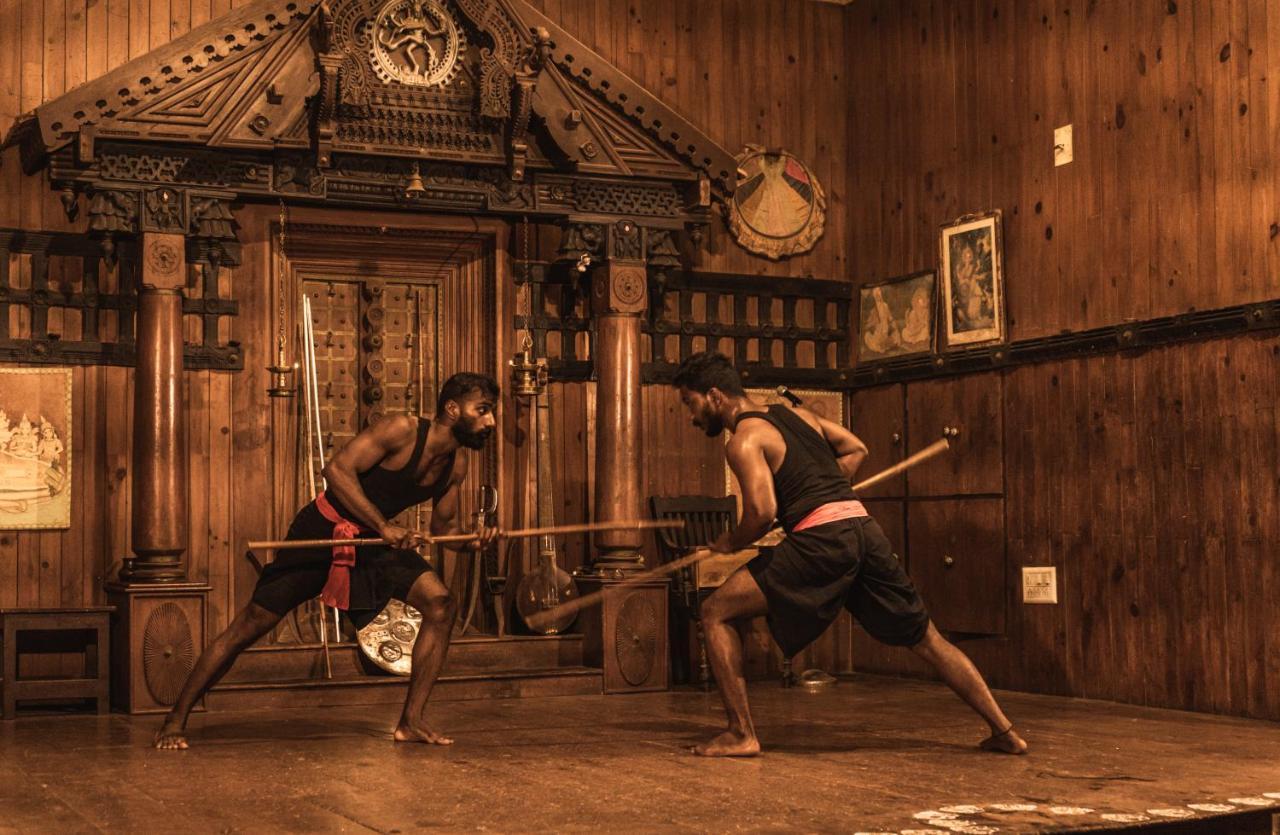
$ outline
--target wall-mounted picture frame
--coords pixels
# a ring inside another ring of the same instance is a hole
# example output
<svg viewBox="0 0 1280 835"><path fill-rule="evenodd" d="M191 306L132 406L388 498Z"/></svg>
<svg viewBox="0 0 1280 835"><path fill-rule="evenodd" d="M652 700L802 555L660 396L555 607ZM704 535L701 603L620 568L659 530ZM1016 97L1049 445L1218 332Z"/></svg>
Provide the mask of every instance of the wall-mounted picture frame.
<svg viewBox="0 0 1280 835"><path fill-rule="evenodd" d="M861 286L859 293L859 333L857 359L859 364L930 353L934 350L936 325L936 274L932 269L894 278L884 282Z"/></svg>
<svg viewBox="0 0 1280 835"><path fill-rule="evenodd" d="M0 530L67 529L71 524L72 410L72 369L58 367L0 367Z"/></svg>
<svg viewBox="0 0 1280 835"><path fill-rule="evenodd" d="M963 216L941 227L940 244L940 265L943 331L947 347L972 346L1003 342L1006 338L1003 263L1002 216L999 209L988 212Z"/></svg>

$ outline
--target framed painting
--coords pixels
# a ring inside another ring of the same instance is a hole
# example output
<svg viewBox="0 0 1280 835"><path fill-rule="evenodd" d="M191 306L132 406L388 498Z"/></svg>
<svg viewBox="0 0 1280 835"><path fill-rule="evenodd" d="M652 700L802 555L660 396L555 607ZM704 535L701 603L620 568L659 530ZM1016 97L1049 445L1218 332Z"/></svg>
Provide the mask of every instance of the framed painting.
<svg viewBox="0 0 1280 835"><path fill-rule="evenodd" d="M0 529L64 529L70 527L72 446L71 368L0 368Z"/></svg>
<svg viewBox="0 0 1280 835"><path fill-rule="evenodd" d="M924 271L860 288L859 309L859 334L857 359L859 364L933 352L936 323L936 274L932 271Z"/></svg>
<svg viewBox="0 0 1280 835"><path fill-rule="evenodd" d="M987 213L965 216L941 227L940 270L942 278L942 316L947 347L997 343L1006 340L1003 277L1001 215L999 209Z"/></svg>

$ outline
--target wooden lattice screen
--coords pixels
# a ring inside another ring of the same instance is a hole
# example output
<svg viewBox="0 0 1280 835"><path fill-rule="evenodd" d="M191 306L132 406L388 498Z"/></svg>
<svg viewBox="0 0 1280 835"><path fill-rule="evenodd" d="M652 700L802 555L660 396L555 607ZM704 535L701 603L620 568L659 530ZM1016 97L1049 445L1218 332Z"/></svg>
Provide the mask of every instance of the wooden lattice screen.
<svg viewBox="0 0 1280 835"><path fill-rule="evenodd" d="M667 382L682 359L698 351L714 348L730 355L751 384L842 385L849 372L849 321L852 290L845 282L654 270L650 274L650 306L644 326L644 382ZM536 355L548 357L553 380L588 380L592 373L589 307L584 275L558 265L533 264L528 272L530 314L515 316L516 327L530 330Z"/></svg>
<svg viewBox="0 0 1280 835"><path fill-rule="evenodd" d="M0 362L133 366L135 361L134 324L137 305L138 265L136 241L117 240L112 261L105 258L102 243L83 234L0 229ZM244 358L237 343L220 339L220 319L237 314L239 305L220 291L220 271L204 261L188 264L188 279L183 301L186 336L184 363L186 368L242 370Z"/></svg>

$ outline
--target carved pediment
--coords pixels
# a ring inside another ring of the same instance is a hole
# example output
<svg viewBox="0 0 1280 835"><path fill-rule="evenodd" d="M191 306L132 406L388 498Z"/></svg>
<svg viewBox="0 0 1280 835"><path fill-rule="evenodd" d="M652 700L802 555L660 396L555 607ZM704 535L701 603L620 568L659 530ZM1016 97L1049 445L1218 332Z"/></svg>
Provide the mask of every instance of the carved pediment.
<svg viewBox="0 0 1280 835"><path fill-rule="evenodd" d="M82 165L92 165L96 143L125 141L311 156L319 169L330 169L341 157L366 156L506 166L511 180L523 181L526 170L687 182L706 177L725 191L732 189L733 157L652 95L522 0L257 0L46 104L19 122L6 144L23 140L28 160L38 160L72 144Z"/></svg>

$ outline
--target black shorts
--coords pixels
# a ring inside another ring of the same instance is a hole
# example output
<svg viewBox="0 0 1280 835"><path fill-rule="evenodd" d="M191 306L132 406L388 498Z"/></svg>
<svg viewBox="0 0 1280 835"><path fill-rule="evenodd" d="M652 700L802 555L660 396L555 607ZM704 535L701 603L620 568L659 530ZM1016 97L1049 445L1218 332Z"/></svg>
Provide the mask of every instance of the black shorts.
<svg viewBox="0 0 1280 835"><path fill-rule="evenodd" d="M430 564L415 552L377 545L357 548L355 565L351 573L349 618L358 630L368 624L392 598L406 602L409 591L423 573L431 570ZM303 603L319 596L327 580L332 559L332 549L281 549L274 561L265 567L253 592L252 601L267 610L282 616ZM301 510L292 522L286 540L332 538L333 525L311 504Z"/></svg>
<svg viewBox="0 0 1280 835"><path fill-rule="evenodd" d="M829 523L788 535L777 547L766 549L747 566L768 601L768 622L772 635L786 657L794 656L821 635L843 608L847 609L871 636L888 645L911 646L922 641L930 621L923 602L894 553L880 526L870 516Z"/></svg>

